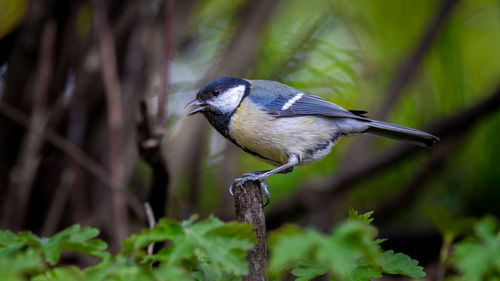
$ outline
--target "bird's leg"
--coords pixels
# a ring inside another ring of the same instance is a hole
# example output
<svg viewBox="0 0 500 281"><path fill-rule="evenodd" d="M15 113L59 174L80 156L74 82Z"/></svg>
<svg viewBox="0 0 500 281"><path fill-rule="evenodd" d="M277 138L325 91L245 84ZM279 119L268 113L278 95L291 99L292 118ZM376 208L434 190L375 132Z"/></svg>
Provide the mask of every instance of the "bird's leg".
<svg viewBox="0 0 500 281"><path fill-rule="evenodd" d="M290 172L292 168L298 164L299 164L300 160L298 155L292 155L294 156L290 157L288 163L285 164L274 169L268 171L264 171L260 173L248 173L248 175L240 178L235 179L236 184L237 183L243 183L249 181L259 181L265 179L270 176L279 173L286 173Z"/></svg>
<svg viewBox="0 0 500 281"><path fill-rule="evenodd" d="M287 174L293 171L294 167L293 165L292 167L290 167L282 171L278 172L280 174Z"/></svg>
<svg viewBox="0 0 500 281"><path fill-rule="evenodd" d="M240 182L236 182L236 180L241 179L252 176L256 176L269 172L273 171L271 170L265 170L261 171L258 171L248 172L244 174L243 174L241 178L237 178L233 184L230 187L229 191L232 196L233 194L233 190L232 192L235 183L239 184L238 183ZM292 166L288 168L278 172L277 173L281 174L285 174L289 173L293 171L294 166ZM263 188L264 192L265 190L264 194L266 194L266 198L269 194L269 192L267 190L267 182L265 182L265 189ZM260 181L264 181L266 180L262 180Z"/></svg>
<svg viewBox="0 0 500 281"><path fill-rule="evenodd" d="M244 174L241 176L242 178L250 176L259 175L267 172L271 170L264 170L262 171L258 171L248 172Z"/></svg>
<svg viewBox="0 0 500 281"><path fill-rule="evenodd" d="M264 170L262 171L258 171L248 172L242 175L241 178L243 178L251 176L259 175L265 173L272 171L270 170ZM277 173L281 174L286 174L292 172L294 167L293 166L289 168L279 172Z"/></svg>
<svg viewBox="0 0 500 281"><path fill-rule="evenodd" d="M234 180L229 189L230 194L233 195L233 189L236 184L242 186L245 182L250 181L259 181L264 195L265 195L268 200L264 206L266 206L270 201L270 196L269 192L267 188L268 187L267 183L266 178L272 175L279 173L285 174L291 172L294 166L300 162L300 156L294 155L289 158L289 162L272 170L251 172L245 174L241 177Z"/></svg>

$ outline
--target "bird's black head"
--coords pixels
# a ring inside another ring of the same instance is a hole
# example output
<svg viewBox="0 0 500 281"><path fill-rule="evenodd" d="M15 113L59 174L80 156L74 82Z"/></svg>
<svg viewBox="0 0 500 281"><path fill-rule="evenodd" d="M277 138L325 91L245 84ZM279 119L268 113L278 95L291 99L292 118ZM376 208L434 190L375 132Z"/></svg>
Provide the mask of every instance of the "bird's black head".
<svg viewBox="0 0 500 281"><path fill-rule="evenodd" d="M200 112L221 115L231 115L236 110L243 99L249 94L251 85L248 81L243 79L230 77L223 77L211 81L202 87L197 94L196 99L189 103L187 106L200 106L189 114L191 115Z"/></svg>

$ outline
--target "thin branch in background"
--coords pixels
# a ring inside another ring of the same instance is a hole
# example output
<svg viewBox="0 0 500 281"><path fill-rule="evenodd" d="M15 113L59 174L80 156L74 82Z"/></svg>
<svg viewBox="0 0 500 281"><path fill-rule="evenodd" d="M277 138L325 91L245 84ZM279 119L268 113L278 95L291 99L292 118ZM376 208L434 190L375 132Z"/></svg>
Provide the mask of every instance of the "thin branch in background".
<svg viewBox="0 0 500 281"><path fill-rule="evenodd" d="M402 59L397 69L394 74L394 78L387 89L385 99L379 107L377 112L373 113L373 118L379 120L385 120L404 92L404 90L413 79L426 54L431 50L432 45L435 41L438 34L445 26L451 16L454 9L461 0L442 0L440 5L432 19L429 25L424 31L412 50L407 57ZM359 165L359 159L363 159L360 155L368 155L374 142L375 138L371 137L363 136L354 141L343 158L342 164L338 170L338 174Z"/></svg>
<svg viewBox="0 0 500 281"><path fill-rule="evenodd" d="M6 224L16 229L21 229L26 221L27 211L34 179L38 165L40 160L39 153L43 141L38 134L34 133L34 127L43 131L46 124L46 115L44 109L47 97L47 93L52 73L52 61L55 46L57 26L55 21L49 20L45 25L43 32L38 62L38 67L35 76L34 87L30 89L33 93L33 109L32 114L28 122L28 130L23 143L17 164L13 168L10 175L10 193L9 197L13 200L9 200L11 206L5 209L6 214L5 218L12 221Z"/></svg>
<svg viewBox="0 0 500 281"><path fill-rule="evenodd" d="M315 19L314 23L309 26L308 29L301 33L299 38L288 53L289 57L285 58L281 63L272 68L267 79L281 81L290 74L300 69L307 60L312 51L320 42L317 38L322 31L328 26L330 16L325 13L320 15Z"/></svg>
<svg viewBox="0 0 500 281"><path fill-rule="evenodd" d="M143 99L143 95L137 93L145 93L144 88L146 77L146 69L147 65L145 57L148 44L156 13L156 6L147 1L143 1L139 5L132 7L139 10L136 16L136 23L131 27L132 31L129 37L128 42L123 83L124 109L128 114L124 117L126 121L124 129L127 141L136 141L140 156L145 161L151 166L153 172L150 192L148 200L151 204L153 212L162 218L165 213L165 203L167 199L167 193L168 175L166 161L163 156L161 150L161 141L163 137L163 130L161 136L154 132L154 124L149 115ZM134 204L133 207L140 218L144 218L144 210L142 204ZM137 119L137 111L139 111L140 120L137 126L135 126ZM133 196L134 203L139 201ZM135 134L136 139L132 138ZM137 130L136 134L133 130Z"/></svg>
<svg viewBox="0 0 500 281"><path fill-rule="evenodd" d="M166 205L169 200L168 184L169 178L166 159L163 155L161 145L165 131L164 127L167 102L167 97L169 90L169 74L170 56L172 45L172 26L175 4L175 0L168 0L165 6L165 17L163 29L164 33L162 52L162 59L160 65L160 89L158 101L157 116L156 120L151 120L147 108L145 101L140 101L140 112L141 120L138 125L138 145L140 156L152 167L152 180L149 191L148 200L151 204L152 211L160 217L166 216Z"/></svg>
<svg viewBox="0 0 500 281"><path fill-rule="evenodd" d="M134 6L134 10L138 10L136 24L132 25L129 38L128 37L127 51L125 57L125 65L123 83L123 88L124 112L137 112L137 104L138 104L143 95L138 93L145 92L141 88L143 83L145 70L145 48L147 45L147 39L149 35L151 27L150 22L152 20L149 6L147 2L142 2L140 5ZM125 126L132 129L136 119L136 114L127 114L125 117Z"/></svg>
<svg viewBox="0 0 500 281"><path fill-rule="evenodd" d="M29 125L30 119L27 115L6 103L0 101L0 113L14 122L28 129L39 137L43 139L67 155L89 173L94 176L102 182L104 186L111 189L111 183L109 174L100 164L90 157L78 147L61 136L50 127L38 128L34 127L30 129ZM133 196L127 193L125 189L121 191L127 199L128 204L139 218L144 218L144 213L142 210L141 203Z"/></svg>
<svg viewBox="0 0 500 281"><path fill-rule="evenodd" d="M377 213L377 222L380 223L381 221L389 219L395 215L400 213L401 209L408 206L413 200L418 197L418 194L425 190L426 183L427 183L433 179L435 175L440 173L444 167L446 160L452 155L453 155L463 142L463 138L454 138L448 142L441 144L426 162L422 167L422 169L416 173L410 181L395 195L378 204L374 211Z"/></svg>
<svg viewBox="0 0 500 281"><path fill-rule="evenodd" d="M152 180L147 201L151 203L154 213L161 217L165 216L166 210L166 202L168 202L168 186L169 177L166 160L163 155L161 149L161 143L154 137L154 121L149 118L146 102L142 101L140 103L140 112L141 120L138 124L137 129L138 148L141 158L151 166L152 170Z"/></svg>
<svg viewBox="0 0 500 281"><path fill-rule="evenodd" d="M85 187L85 174L82 168L70 158L62 160L65 161L65 173L69 173L73 174L74 179L71 185L71 190L68 198L70 206L72 220L79 223L86 224L87 219L90 215L90 210L89 206L90 200L89 195ZM66 130L66 137L68 141L79 147L84 147L86 137L85 132L88 127L88 104L82 103L72 108L67 119ZM68 77L68 83L74 82ZM46 224L50 221L47 219ZM60 186L63 188L66 186ZM107 188L111 188L108 185Z"/></svg>
<svg viewBox="0 0 500 281"><path fill-rule="evenodd" d="M403 92L403 89L410 83L423 59L430 49L437 36L448 21L454 9L461 0L443 0L440 7L433 18L430 24L418 42L413 51L406 59L402 61L395 74L396 76L388 88L386 97L379 110L374 116L375 119L383 120L386 119L391 110L396 103Z"/></svg>
<svg viewBox="0 0 500 281"><path fill-rule="evenodd" d="M35 127L30 128L29 123L30 123L29 118L26 114L4 102L0 102L0 113L19 125L23 126L55 147L63 152L80 165L88 172L104 183L107 187L111 185L108 172L97 162L91 158L82 150L61 136L51 128L47 127L43 128L44 129Z"/></svg>
<svg viewBox="0 0 500 281"><path fill-rule="evenodd" d="M153 229L156 223L156 219L155 218L154 213L149 202L145 202L144 205L145 210L148 223L150 229ZM147 254L152 256L154 248L154 243L152 243L148 245L147 250Z"/></svg>
<svg viewBox="0 0 500 281"><path fill-rule="evenodd" d="M60 180L60 182L55 195L51 202L52 202L47 213L47 217L44 223L42 231L42 236L49 236L56 232L57 227L64 212L64 207L68 201L68 198L73 184L76 178L75 172L72 168L68 168L63 171Z"/></svg>
<svg viewBox="0 0 500 281"><path fill-rule="evenodd" d="M265 27L280 4L280 0L255 0L253 1L247 1L241 6L240 13L240 22L237 29L234 32L230 41L220 54L220 58L203 80L211 80L221 75L231 75L237 77L242 77L249 74L255 63L262 38L261 35Z"/></svg>
<svg viewBox="0 0 500 281"><path fill-rule="evenodd" d="M155 134L163 136L164 132L164 125L166 113L167 100L167 96L169 89L169 81L170 73L169 69L171 52L172 44L172 23L174 14L175 4L175 0L167 0L166 3L165 14L164 29L163 27L164 35L163 33L164 39L161 68L160 89L158 101L157 118L154 129L155 129Z"/></svg>
<svg viewBox="0 0 500 281"><path fill-rule="evenodd" d="M124 131L122 97L121 88L117 70L115 47L110 27L107 18L105 7L103 1L94 0L94 19L98 37L101 60L102 72L105 88L107 102L109 133L109 163L111 172L112 200L113 212L116 225L116 229L114 242L115 250L118 249L120 241L127 236L129 231L126 206L124 198L119 190L123 189L125 180L123 155L124 147Z"/></svg>
<svg viewBox="0 0 500 281"><path fill-rule="evenodd" d="M34 87L34 95L33 106L35 111L42 111L47 99L47 93L50 81L52 74L52 60L53 60L55 44L57 32L57 23L53 20L49 20L46 24L44 28L39 57L39 63L36 75Z"/></svg>

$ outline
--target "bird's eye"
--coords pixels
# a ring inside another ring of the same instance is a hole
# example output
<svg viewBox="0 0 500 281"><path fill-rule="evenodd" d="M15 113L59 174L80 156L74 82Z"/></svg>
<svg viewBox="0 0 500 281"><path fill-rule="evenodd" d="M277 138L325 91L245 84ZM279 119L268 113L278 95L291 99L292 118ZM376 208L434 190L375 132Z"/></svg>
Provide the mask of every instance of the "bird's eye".
<svg viewBox="0 0 500 281"><path fill-rule="evenodd" d="M220 90L216 89L212 91L212 95L214 96L218 96L220 94Z"/></svg>

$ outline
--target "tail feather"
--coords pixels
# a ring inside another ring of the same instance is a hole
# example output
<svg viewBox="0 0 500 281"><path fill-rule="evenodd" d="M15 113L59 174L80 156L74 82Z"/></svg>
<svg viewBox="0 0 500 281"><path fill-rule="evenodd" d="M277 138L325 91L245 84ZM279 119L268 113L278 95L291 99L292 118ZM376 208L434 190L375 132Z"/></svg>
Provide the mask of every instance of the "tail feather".
<svg viewBox="0 0 500 281"><path fill-rule="evenodd" d="M406 127L390 123L374 120L370 120L369 127L365 132L368 133L384 137L405 141L422 146L427 147L431 147L441 140L438 137L422 131Z"/></svg>

